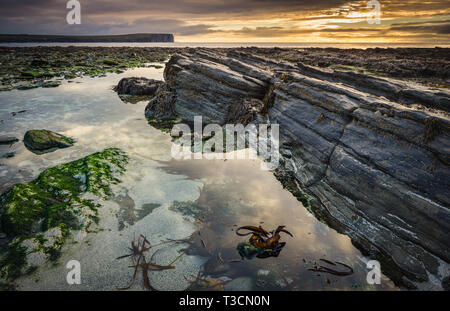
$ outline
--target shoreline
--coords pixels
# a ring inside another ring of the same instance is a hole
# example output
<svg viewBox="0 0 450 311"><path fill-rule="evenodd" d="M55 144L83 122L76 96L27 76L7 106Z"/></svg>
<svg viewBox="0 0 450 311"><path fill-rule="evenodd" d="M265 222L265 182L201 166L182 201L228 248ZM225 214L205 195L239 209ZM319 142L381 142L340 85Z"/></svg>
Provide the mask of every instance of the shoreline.
<svg viewBox="0 0 450 311"><path fill-rule="evenodd" d="M173 54L187 51L191 49L233 52L233 51L249 53L277 61L283 61L295 64L299 63L323 68L361 73L419 83L429 87L442 88L450 88L450 48L373 48L365 49L311 48L272 48L268 47L214 48L150 47L98 47L68 46L4 47L0 46L0 62L2 66L0 70L0 91L5 91L13 89L25 89L37 87L57 87L58 83L54 84L54 79L70 79L83 76L99 76L107 72L115 72L122 71L128 68L145 67L148 63L165 61Z"/></svg>

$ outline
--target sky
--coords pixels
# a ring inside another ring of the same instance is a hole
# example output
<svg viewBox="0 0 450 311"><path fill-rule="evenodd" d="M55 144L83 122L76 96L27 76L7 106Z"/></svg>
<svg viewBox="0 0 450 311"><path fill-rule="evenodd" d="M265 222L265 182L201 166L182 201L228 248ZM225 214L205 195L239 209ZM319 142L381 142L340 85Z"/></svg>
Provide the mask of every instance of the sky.
<svg viewBox="0 0 450 311"><path fill-rule="evenodd" d="M0 33L23 34L48 34L93 35L141 33L173 33L177 42L297 42L320 43L357 43L361 42L378 43L417 43L450 44L450 0L437 1L433 0L380 0L380 23L369 24L368 17L373 7L367 8L369 0L360 1L330 0L93 0L78 0L81 8L81 25L68 25L66 17L70 10L66 8L67 0L0 0Z"/></svg>

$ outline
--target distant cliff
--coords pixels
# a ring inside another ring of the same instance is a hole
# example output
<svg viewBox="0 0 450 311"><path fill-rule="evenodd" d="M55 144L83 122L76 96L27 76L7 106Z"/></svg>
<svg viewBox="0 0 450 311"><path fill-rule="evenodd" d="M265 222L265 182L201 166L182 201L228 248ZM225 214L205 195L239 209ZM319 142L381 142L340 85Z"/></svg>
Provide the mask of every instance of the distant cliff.
<svg viewBox="0 0 450 311"><path fill-rule="evenodd" d="M102 42L174 42L174 38L173 34L149 34L144 33L140 34L117 35L95 36L77 36L55 35L37 35L15 34L0 34L0 43L49 43L79 43Z"/></svg>

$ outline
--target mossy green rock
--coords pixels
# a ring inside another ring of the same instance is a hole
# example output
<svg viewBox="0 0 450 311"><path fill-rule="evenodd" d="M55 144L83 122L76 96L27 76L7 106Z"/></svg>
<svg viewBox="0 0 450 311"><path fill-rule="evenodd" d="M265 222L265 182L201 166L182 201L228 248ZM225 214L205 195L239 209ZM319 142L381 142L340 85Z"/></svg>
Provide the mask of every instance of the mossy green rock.
<svg viewBox="0 0 450 311"><path fill-rule="evenodd" d="M60 238L55 245L47 245L40 237L54 228L58 228L63 237L67 237L72 229L81 229L88 230L90 225L98 222L98 205L91 200L83 198L83 194L89 192L106 199L111 193L110 185L121 182L118 178L125 170L125 166L128 161L124 152L116 148L110 148L75 161L50 168L41 173L37 179L27 183L18 183L0 196L0 231L7 234L9 239L13 239L6 248L7 249L0 252L0 278L13 279L20 274L17 265L24 265L23 256L29 255L22 247L24 241L31 240L45 246L33 251L45 253L50 260L56 258L63 243Z"/></svg>
<svg viewBox="0 0 450 311"><path fill-rule="evenodd" d="M75 141L71 138L65 136L48 130L43 129L41 130L33 130L27 131L24 137L24 142L27 148L33 151L44 151L55 148L65 148L73 146Z"/></svg>
<svg viewBox="0 0 450 311"><path fill-rule="evenodd" d="M111 192L110 184L120 182L116 176L124 171L127 157L120 149L111 148L75 161L50 168L41 173L38 178L28 183L15 184L10 190L0 196L0 209L2 213L0 218L1 230L9 235L29 235L35 232L58 226L69 226L73 221L73 217L76 213L73 207L86 206L93 209L92 202L81 199L81 194L88 192L101 196L109 196ZM36 226L40 223L40 228Z"/></svg>

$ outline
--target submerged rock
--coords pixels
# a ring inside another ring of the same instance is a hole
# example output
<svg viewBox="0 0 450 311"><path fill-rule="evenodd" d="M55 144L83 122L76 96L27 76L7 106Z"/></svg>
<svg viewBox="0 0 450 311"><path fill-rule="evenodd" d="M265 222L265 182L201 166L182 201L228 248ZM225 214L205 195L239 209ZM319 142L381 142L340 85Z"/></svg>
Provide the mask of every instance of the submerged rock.
<svg viewBox="0 0 450 311"><path fill-rule="evenodd" d="M337 230L350 236L354 244L371 257L381 259L383 271L399 284L429 281L429 273L441 279L438 269L450 266L450 240L448 234L450 227L450 119L449 115L450 91L443 89L434 89L411 83L359 73L319 68L304 65L275 61L247 53L234 51L218 53L203 48L172 56L165 69L165 82L146 108L146 116L159 120L179 118L192 121L194 116L203 116L203 123L271 123L280 125L280 166L274 172L276 177L318 218Z"/></svg>
<svg viewBox="0 0 450 311"><path fill-rule="evenodd" d="M238 244L237 249L238 252L241 257L247 259L252 259L256 257L257 256L261 255L266 251L264 248L260 248L255 246L248 242L242 242Z"/></svg>
<svg viewBox="0 0 450 311"><path fill-rule="evenodd" d="M48 130L31 130L27 131L24 137L24 143L29 150L34 151L46 151L53 148L65 148L73 146L75 141L71 138L65 136Z"/></svg>
<svg viewBox="0 0 450 311"><path fill-rule="evenodd" d="M6 158L11 158L15 156L15 153L13 152L10 152L6 153L1 157Z"/></svg>
<svg viewBox="0 0 450 311"><path fill-rule="evenodd" d="M240 277L233 280L224 286L224 290L227 291L250 291L254 290L254 282L251 278L247 277Z"/></svg>
<svg viewBox="0 0 450 311"><path fill-rule="evenodd" d="M0 145L5 144L9 145L19 141L19 139L15 137L9 136L0 136Z"/></svg>
<svg viewBox="0 0 450 311"><path fill-rule="evenodd" d="M111 194L110 184L120 182L118 177L124 172L128 157L119 149L111 148L75 161L50 168L44 171L32 182L16 184L0 196L0 231L5 233L12 240L0 255L0 279L13 280L23 274L31 268L41 265L46 260L57 260L65 238L70 234L71 230L87 229L98 222L98 205L93 200L82 197L86 192L105 198Z"/></svg>
<svg viewBox="0 0 450 311"><path fill-rule="evenodd" d="M117 86L113 89L120 95L127 95L142 96L144 95L151 96L155 94L158 88L163 82L151 79L143 78L132 77L130 78L125 78L121 79Z"/></svg>
<svg viewBox="0 0 450 311"><path fill-rule="evenodd" d="M44 81L41 85L41 87L46 88L54 88L59 86L63 83L60 81Z"/></svg>

